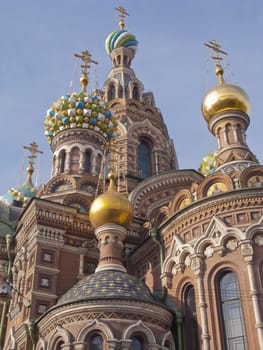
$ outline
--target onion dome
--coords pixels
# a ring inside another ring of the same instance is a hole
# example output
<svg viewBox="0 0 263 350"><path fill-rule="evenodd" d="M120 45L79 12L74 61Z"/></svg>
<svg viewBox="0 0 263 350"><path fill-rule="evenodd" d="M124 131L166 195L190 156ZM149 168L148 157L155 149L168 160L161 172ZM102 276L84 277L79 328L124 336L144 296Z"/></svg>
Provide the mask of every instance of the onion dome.
<svg viewBox="0 0 263 350"><path fill-rule="evenodd" d="M250 104L249 99L246 93L243 89L238 86L231 84L225 83L223 76L224 71L220 63L222 59L219 54L227 55L227 53L221 50L221 46L214 40L204 45L211 49L212 49L214 54L212 57L216 63L216 73L218 80L218 86L211 89L207 92L202 102L202 107L201 107L203 115L206 121L209 122L213 116L219 113L226 111L233 110L237 110L248 114L250 109Z"/></svg>
<svg viewBox="0 0 263 350"><path fill-rule="evenodd" d="M64 305L68 303L91 300L108 299L126 299L148 302L154 302L154 299L145 283L135 277L119 271L109 270L105 271L100 271L85 277L78 282L68 291L59 298L57 305Z"/></svg>
<svg viewBox="0 0 263 350"><path fill-rule="evenodd" d="M205 119L208 123L212 117L218 113L230 110L237 110L249 114L250 104L248 96L244 90L238 86L231 84L222 83L208 91L205 96L202 103L202 112Z"/></svg>
<svg viewBox="0 0 263 350"><path fill-rule="evenodd" d="M27 169L28 174L25 183L21 186L17 188L13 188L9 189L7 193L4 196L0 197L0 201L1 201L7 205L12 205L21 207L25 207L27 203L28 203L30 199L36 196L37 190L33 185L32 182L32 176L34 169L32 164L29 164L28 168Z"/></svg>
<svg viewBox="0 0 263 350"><path fill-rule="evenodd" d="M100 226L110 223L117 224L126 228L128 228L131 222L132 218L132 209L130 201L116 191L114 181L114 174L109 174L110 183L107 191L103 194L97 197L93 202L90 208L90 219L91 223L95 229Z"/></svg>
<svg viewBox="0 0 263 350"><path fill-rule="evenodd" d="M108 107L108 104L102 101L100 97L94 95L90 96L87 92L83 91L79 93L74 92L63 96L53 103L49 110L48 110L44 120L45 134L50 144L55 135L64 130L72 128L81 128L93 130L103 135L107 140L117 135L117 120L113 117L111 112Z"/></svg>
<svg viewBox="0 0 263 350"><path fill-rule="evenodd" d="M217 162L218 158L218 150L215 150L215 151L208 154L204 157L201 163L199 170L202 175L206 176L215 172Z"/></svg>
<svg viewBox="0 0 263 350"><path fill-rule="evenodd" d="M117 48L124 47L131 49L135 52L136 52L138 43L135 36L124 29L118 29L111 33L107 38L105 43L105 47L108 54L111 54L112 51Z"/></svg>

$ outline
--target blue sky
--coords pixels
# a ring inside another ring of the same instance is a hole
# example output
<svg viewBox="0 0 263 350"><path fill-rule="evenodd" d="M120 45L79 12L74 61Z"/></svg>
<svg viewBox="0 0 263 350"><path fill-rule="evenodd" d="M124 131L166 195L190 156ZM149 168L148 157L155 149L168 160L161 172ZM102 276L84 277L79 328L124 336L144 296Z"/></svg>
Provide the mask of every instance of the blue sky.
<svg viewBox="0 0 263 350"><path fill-rule="evenodd" d="M251 101L251 123L247 132L247 143L260 161L263 162L262 133L263 70L262 66L263 48L263 4L261 0L168 0L164 1L136 0L116 1L102 0L0 0L0 90L1 108L0 113L1 127L0 148L1 170L0 195L6 193L7 189L23 183L26 175L22 170L24 153L23 146L35 140L43 152L38 183L45 183L49 179L51 167L51 152L44 135L43 122L46 111L53 102L71 90L69 81L74 80L73 90L78 92L80 71L74 69L75 65L74 53L88 49L99 63L91 72L89 90L94 86L102 87L111 68L111 62L104 48L105 39L110 32L117 28L118 21L113 6L123 5L130 14L126 21L126 28L136 35L139 45L136 57L133 62L133 68L147 91L152 91L165 120L171 137L174 141L181 169L189 168L198 169L202 158L209 152L216 148L216 141L209 132L200 110L201 101L206 91L216 84L213 65L208 58L209 54L203 43L214 39L222 45L222 49L228 52L225 75L225 81L240 85L248 94Z"/></svg>

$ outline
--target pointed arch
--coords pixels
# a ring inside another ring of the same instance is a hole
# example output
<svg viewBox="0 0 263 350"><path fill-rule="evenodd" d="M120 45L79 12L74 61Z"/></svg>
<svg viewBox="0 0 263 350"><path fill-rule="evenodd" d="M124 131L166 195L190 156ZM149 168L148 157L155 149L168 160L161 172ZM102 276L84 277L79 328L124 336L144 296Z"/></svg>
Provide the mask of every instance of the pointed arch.
<svg viewBox="0 0 263 350"><path fill-rule="evenodd" d="M96 319L91 322L85 325L80 331L76 338L77 338L77 341L85 341L85 340L89 333L90 334L97 331L101 332L107 340L112 339L114 338L113 334L110 328L103 322L99 321Z"/></svg>
<svg viewBox="0 0 263 350"><path fill-rule="evenodd" d="M69 331L62 327L63 326L58 325L53 332L53 333L49 341L48 346L47 348L56 350L59 349L58 346L63 344L71 344L73 340L73 336L72 335Z"/></svg>
<svg viewBox="0 0 263 350"><path fill-rule="evenodd" d="M150 328L148 328L141 320L137 322L137 323L130 326L124 331L123 336L123 340L126 340L131 339L132 335L136 333L145 335L149 344L155 344L156 342L155 336L154 335Z"/></svg>

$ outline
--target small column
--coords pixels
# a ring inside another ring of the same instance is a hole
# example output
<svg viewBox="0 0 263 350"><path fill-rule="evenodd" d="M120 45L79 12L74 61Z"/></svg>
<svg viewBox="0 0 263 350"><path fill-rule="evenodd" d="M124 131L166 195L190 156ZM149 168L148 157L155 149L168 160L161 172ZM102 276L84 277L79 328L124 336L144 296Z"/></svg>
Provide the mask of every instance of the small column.
<svg viewBox="0 0 263 350"><path fill-rule="evenodd" d="M255 319L256 323L255 325L257 332L258 336L258 340L260 349L263 349L263 324L261 312L258 299L259 291L257 290L254 272L253 265L254 265L253 260L253 249L251 245L250 241L247 241L241 244L241 251L247 266L248 275L249 281L250 292Z"/></svg>
<svg viewBox="0 0 263 350"><path fill-rule="evenodd" d="M71 153L68 149L66 152L65 165L65 173L69 173L70 171Z"/></svg>
<svg viewBox="0 0 263 350"><path fill-rule="evenodd" d="M201 318L201 337L203 344L203 350L210 350L210 336L208 331L207 310L207 305L205 301L205 295L203 277L202 257L198 256L193 256L191 264L191 267L197 279L197 293L199 296L199 306Z"/></svg>
<svg viewBox="0 0 263 350"><path fill-rule="evenodd" d="M84 170L85 153L84 151L80 151L79 167L79 174L83 174Z"/></svg>

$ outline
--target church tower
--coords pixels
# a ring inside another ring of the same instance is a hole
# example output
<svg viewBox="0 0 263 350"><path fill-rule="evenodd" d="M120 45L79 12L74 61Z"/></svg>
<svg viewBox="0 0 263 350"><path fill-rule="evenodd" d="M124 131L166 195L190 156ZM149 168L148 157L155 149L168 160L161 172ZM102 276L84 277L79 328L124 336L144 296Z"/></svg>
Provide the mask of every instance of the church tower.
<svg viewBox="0 0 263 350"><path fill-rule="evenodd" d="M246 131L249 125L250 121L249 115L250 105L249 99L246 93L241 87L231 84L226 83L223 76L224 70L221 65L222 55L228 54L221 50L219 45L214 41L210 41L206 46L213 50L214 54L213 58L216 63L216 73L218 80L218 85L207 92L202 103L202 112L205 119L208 124L209 131L216 136L218 147L216 154L215 170L223 172L240 171L247 167L259 164L255 156L249 148L246 142Z"/></svg>
<svg viewBox="0 0 263 350"><path fill-rule="evenodd" d="M115 144L118 151L117 163L118 173L120 180L120 187L123 193L127 193L131 192L138 182L151 176L155 175L178 168L177 159L173 143L168 134L162 115L155 104L153 92L144 92L144 87L141 81L137 78L135 73L131 66L136 53L138 42L135 36L125 29L124 18L129 14L121 7L117 7L120 16L119 29L114 31L107 37L105 46L112 63L112 68L104 85L105 94L105 98L118 121L118 130L119 134Z"/></svg>

